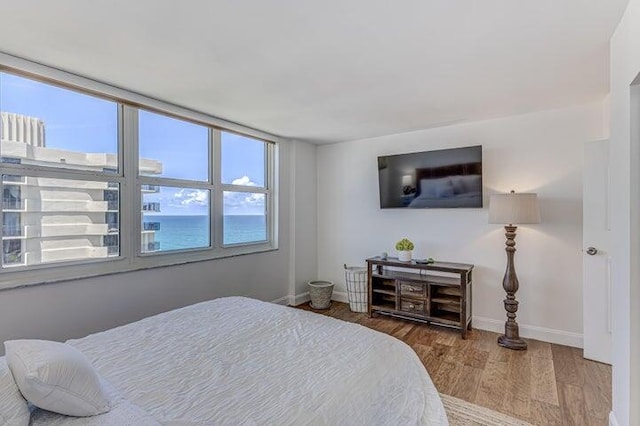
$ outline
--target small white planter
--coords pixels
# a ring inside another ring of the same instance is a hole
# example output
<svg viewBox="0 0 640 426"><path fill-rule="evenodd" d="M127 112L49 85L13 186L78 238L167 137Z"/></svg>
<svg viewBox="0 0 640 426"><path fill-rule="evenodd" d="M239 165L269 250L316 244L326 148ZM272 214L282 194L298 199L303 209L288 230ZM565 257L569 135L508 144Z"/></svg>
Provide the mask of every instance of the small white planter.
<svg viewBox="0 0 640 426"><path fill-rule="evenodd" d="M408 262L410 262L412 259L412 251L410 250L404 250L402 251L398 251L398 257L399 261Z"/></svg>

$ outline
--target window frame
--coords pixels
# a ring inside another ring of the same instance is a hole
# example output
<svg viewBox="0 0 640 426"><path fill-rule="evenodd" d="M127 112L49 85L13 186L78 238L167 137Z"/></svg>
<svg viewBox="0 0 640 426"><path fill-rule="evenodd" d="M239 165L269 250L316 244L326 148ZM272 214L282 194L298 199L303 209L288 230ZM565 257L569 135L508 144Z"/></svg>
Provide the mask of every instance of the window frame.
<svg viewBox="0 0 640 426"><path fill-rule="evenodd" d="M157 267L183 264L241 255L259 253L278 249L277 229L278 223L277 159L280 143L285 140L270 134L106 84L5 54L0 52L0 71L115 102L118 109L118 171L91 171L31 164L0 163L0 175L14 175L24 177L71 179L105 182L117 182L120 188L119 223L120 255L23 266L0 267L0 289L85 278ZM150 253L141 253L142 204L142 185L174 186L210 190L209 215L210 247L161 251ZM207 182L140 175L138 171L138 109L206 126L209 134L209 178ZM223 192L231 187L246 192L265 192L266 208L267 241L223 245ZM265 188L221 184L221 131L239 134L265 143ZM4 193L4 183L0 180L0 193ZM0 208L0 222L4 219Z"/></svg>
<svg viewBox="0 0 640 426"><path fill-rule="evenodd" d="M225 130L222 130L217 132L216 148L217 160L216 169L218 173L217 180L220 184L217 193L219 197L217 204L219 207L218 221L214 224L219 228L216 233L219 237L218 245L226 249L241 248L245 246L250 246L268 243L272 240L272 234L274 227L270 219L272 215L271 211L273 207L271 201L272 195L273 181L270 171L273 167L273 150L267 143L265 146L264 166L265 174L263 187L240 185L226 184L222 182L222 132L239 134L238 133ZM247 242L224 244L224 191L254 193L261 193L265 194L266 234L266 240L254 242ZM244 136L246 135L238 134Z"/></svg>

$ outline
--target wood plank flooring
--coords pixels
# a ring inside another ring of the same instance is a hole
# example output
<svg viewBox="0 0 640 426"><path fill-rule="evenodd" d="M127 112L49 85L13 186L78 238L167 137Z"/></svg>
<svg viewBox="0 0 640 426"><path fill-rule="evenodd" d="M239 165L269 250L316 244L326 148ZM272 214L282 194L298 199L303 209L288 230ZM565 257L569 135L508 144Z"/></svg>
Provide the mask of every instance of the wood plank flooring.
<svg viewBox="0 0 640 426"><path fill-rule="evenodd" d="M366 314L352 313L346 303L332 302L331 309L313 312L360 324L391 335L410 345L416 352L428 371L438 391L524 420L537 425L556 425L601 426L608 425L608 415L611 408L611 366L583 359L580 349L527 339L529 347L527 351L514 351L499 347L496 343L498 334L481 330L473 330L465 341L461 339L459 332L442 327L425 325L382 316L371 318ZM307 303L297 308L313 311Z"/></svg>

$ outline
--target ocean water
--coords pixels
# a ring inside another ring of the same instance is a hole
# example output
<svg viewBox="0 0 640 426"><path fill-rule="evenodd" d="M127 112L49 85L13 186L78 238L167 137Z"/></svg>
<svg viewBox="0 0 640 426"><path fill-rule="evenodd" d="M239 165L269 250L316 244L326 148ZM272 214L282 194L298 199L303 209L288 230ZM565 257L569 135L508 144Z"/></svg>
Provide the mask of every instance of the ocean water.
<svg viewBox="0 0 640 426"><path fill-rule="evenodd" d="M159 223L160 230L155 231L155 241L160 242L160 250L173 250L205 247L209 246L209 223L208 216L184 216L144 215L144 222L154 222ZM224 215L224 233L223 238L224 244L229 244L262 241L266 240L266 216L232 215Z"/></svg>

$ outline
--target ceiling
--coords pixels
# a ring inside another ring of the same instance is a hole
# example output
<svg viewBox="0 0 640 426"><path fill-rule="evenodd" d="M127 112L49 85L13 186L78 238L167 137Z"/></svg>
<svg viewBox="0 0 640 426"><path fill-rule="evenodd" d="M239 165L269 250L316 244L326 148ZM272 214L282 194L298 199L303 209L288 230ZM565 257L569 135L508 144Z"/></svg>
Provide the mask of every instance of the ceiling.
<svg viewBox="0 0 640 426"><path fill-rule="evenodd" d="M165 1L149 0L60 0L49 2L34 0L0 0L3 19L0 28L0 51L29 59L284 137L328 143L403 132L467 121L567 106L601 99L608 91L608 42L628 0L547 0L525 1L503 0L329 0L319 1L269 0L222 1L202 0Z"/></svg>

